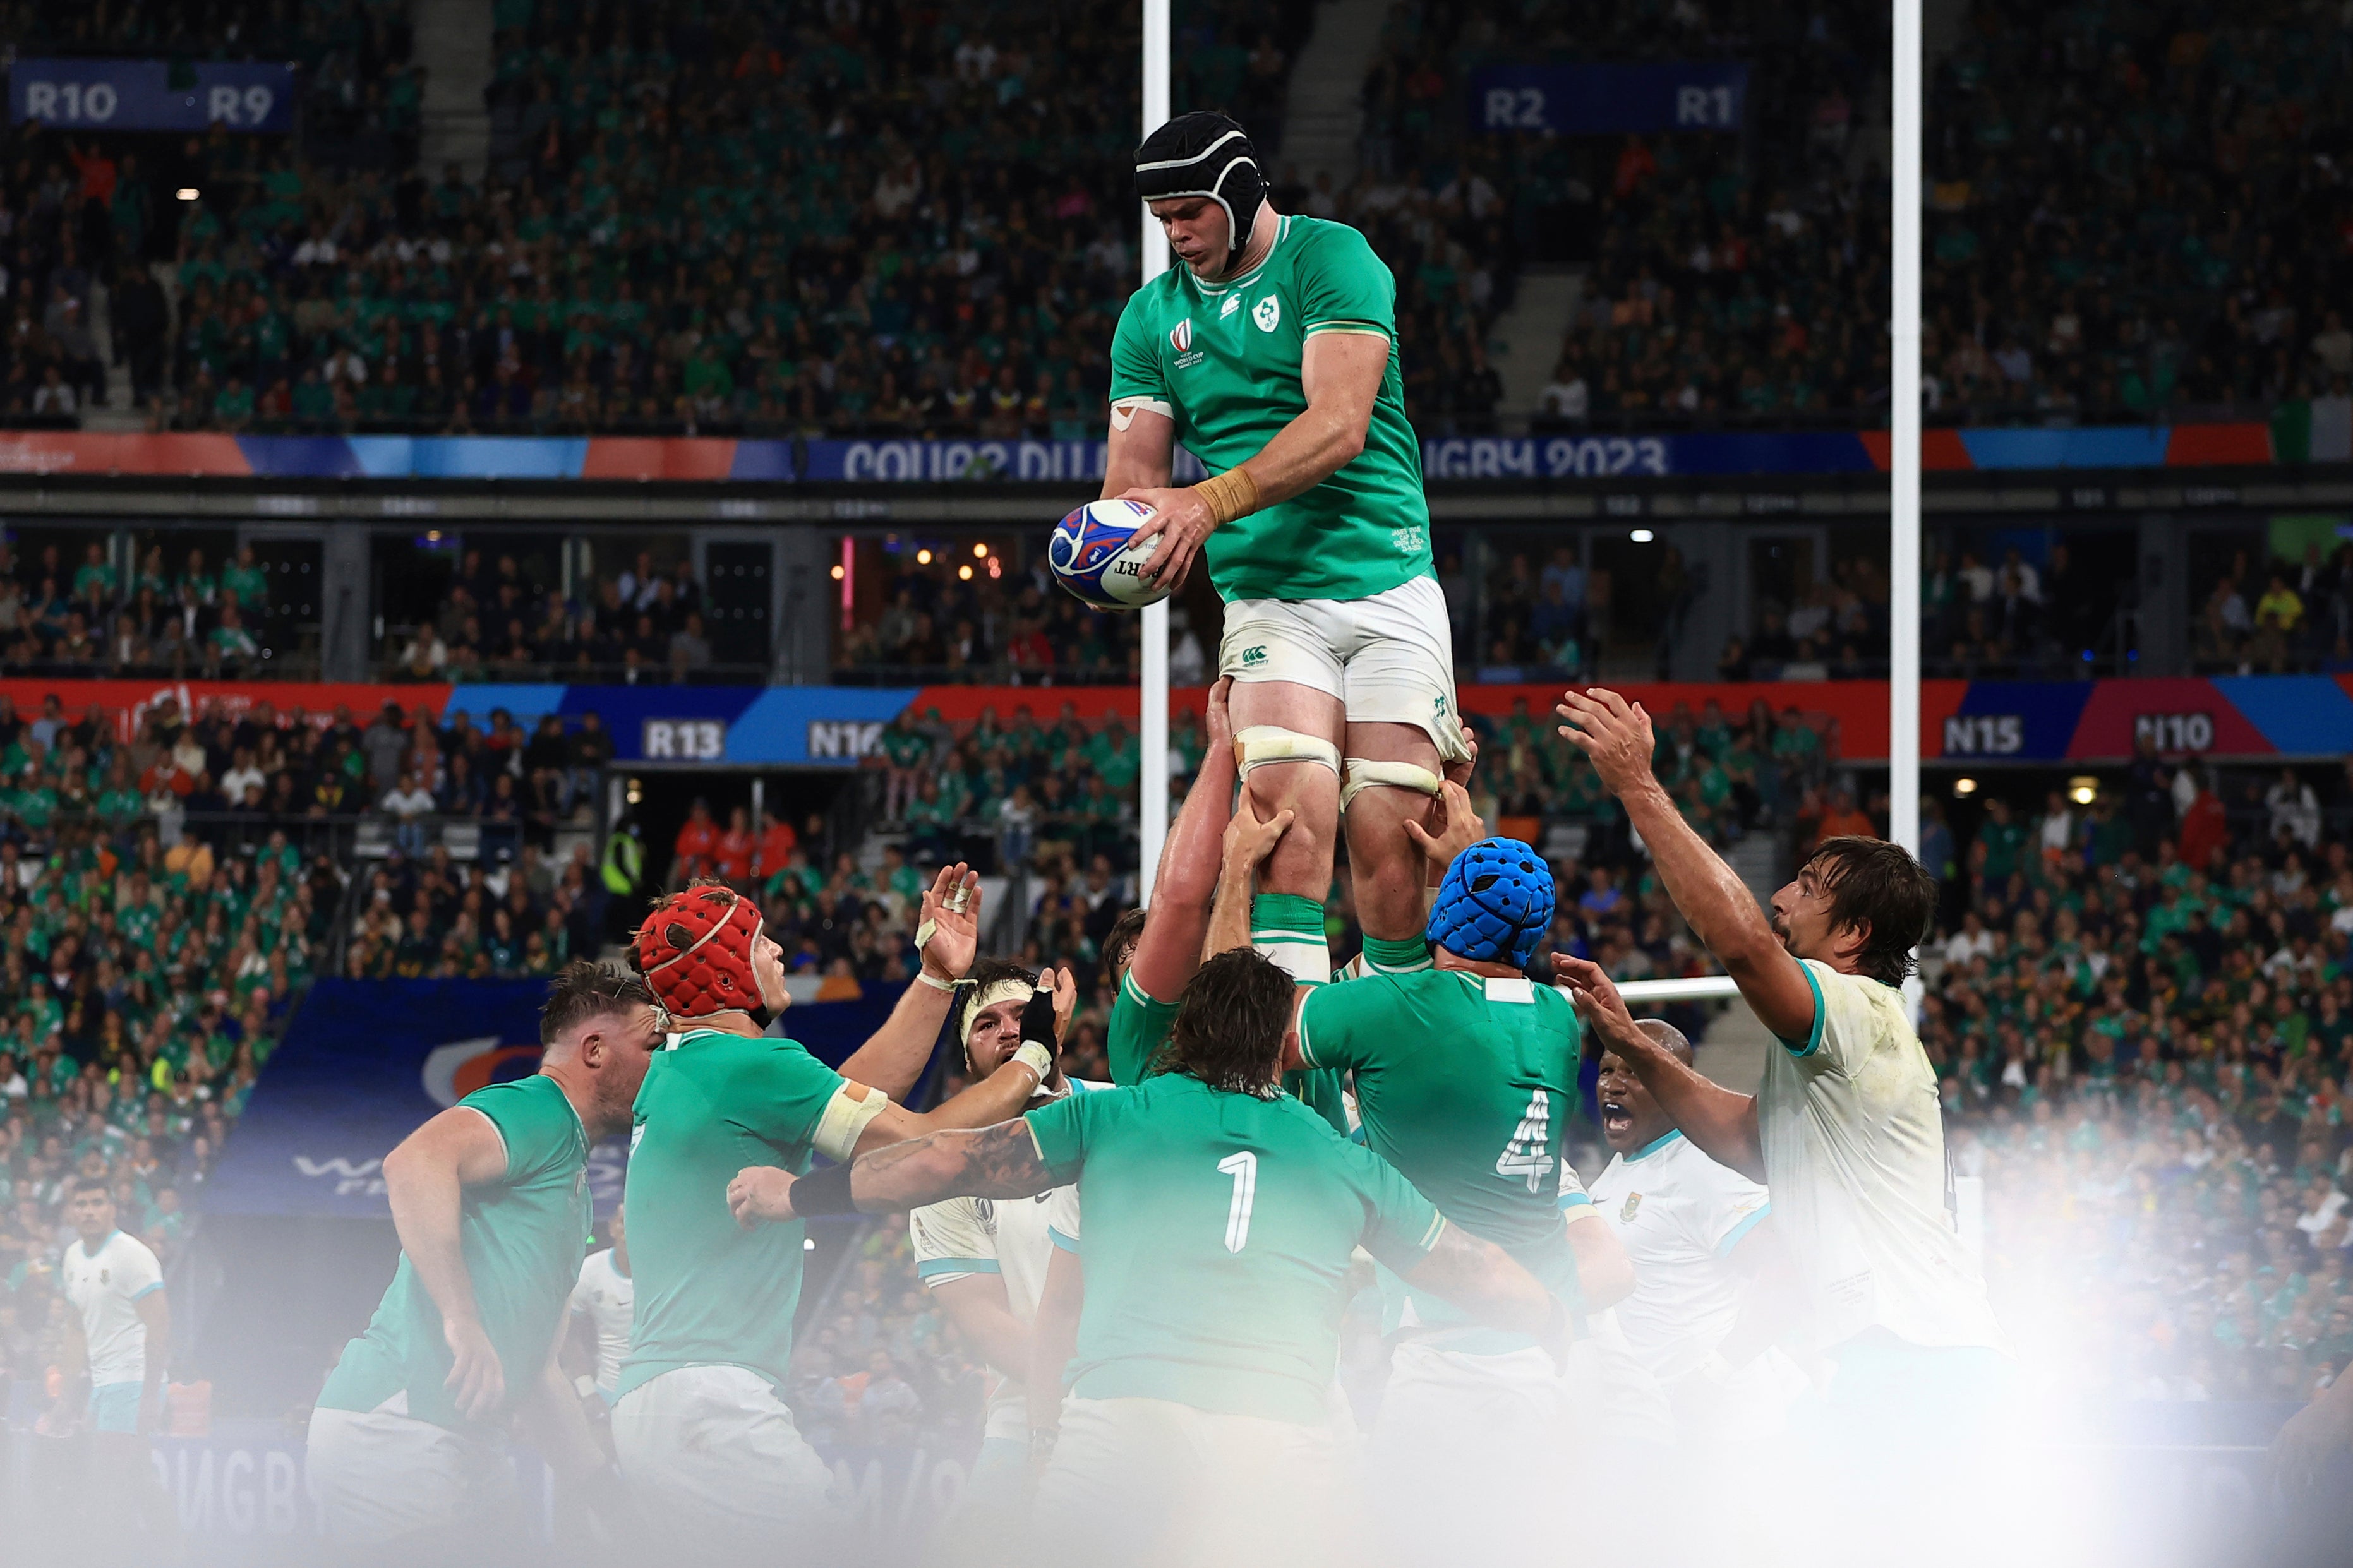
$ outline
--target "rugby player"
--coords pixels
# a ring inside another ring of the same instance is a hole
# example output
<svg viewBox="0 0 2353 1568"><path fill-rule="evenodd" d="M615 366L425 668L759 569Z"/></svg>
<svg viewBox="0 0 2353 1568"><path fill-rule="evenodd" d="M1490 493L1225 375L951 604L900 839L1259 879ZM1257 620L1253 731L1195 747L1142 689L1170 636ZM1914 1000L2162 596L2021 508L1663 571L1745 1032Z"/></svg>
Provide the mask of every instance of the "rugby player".
<svg viewBox="0 0 2353 1568"><path fill-rule="evenodd" d="M1284 1567L1362 1561L1345 1418L1335 1420L1332 1370L1358 1243L1418 1289L1453 1301L1496 1328L1565 1352L1570 1331L1564 1305L1504 1252L1449 1222L1389 1164L1341 1135L1279 1086L1282 1058L1293 1047L1293 979L1246 948L1208 958L1187 984L1170 1034L1166 1070L1138 1086L1071 1095L998 1127L932 1135L799 1181L775 1167L745 1169L728 1188L729 1204L744 1222L793 1221L805 1214L893 1212L958 1193L1015 1201L1075 1180L1084 1204L1088 1286L1060 1436L1039 1486L1029 1560L1056 1568L1085 1563Z"/></svg>
<svg viewBox="0 0 2353 1568"><path fill-rule="evenodd" d="M1104 497L1125 497L1154 509L1136 537L1160 541L1145 572L1173 588L1203 556L1225 609L1219 671L1237 683L1229 702L1240 770L1263 819L1292 810L1295 824L1268 868L1251 917L1255 944L1304 984L1330 977L1322 912L1344 817L1367 968L1422 966L1421 857L1398 826L1428 816L1445 763L1463 757L1447 613L1434 574L1417 441L1405 412L1395 342L1395 279L1361 234L1346 225L1274 212L1258 160L1241 126L1218 113L1176 117L1146 138L1136 153L1136 184L1181 263L1130 297L1114 333ZM1173 488L1175 447L1180 442L1213 472L1200 484Z"/></svg>
<svg viewBox="0 0 2353 1568"><path fill-rule="evenodd" d="M357 1548L417 1561L491 1557L497 1514L512 1491L512 1468L492 1440L512 1415L530 1416L543 1455L575 1479L604 1463L555 1355L592 1219L586 1170L591 1145L625 1129L661 1026L644 984L580 960L556 975L541 1015L542 1065L533 1077L480 1089L430 1120L386 1156L382 1166L402 1258L366 1331L349 1342L321 1394L309 1426L308 1479L331 1538L346 1553Z"/></svg>
<svg viewBox="0 0 2353 1568"><path fill-rule="evenodd" d="M66 1248L58 1272L70 1311L63 1318L63 1393L52 1424L61 1431L73 1427L67 1402L87 1384L85 1412L95 1438L99 1494L83 1499L84 1514L103 1532L124 1527L176 1536L176 1521L149 1464L149 1439L161 1424L171 1342L171 1321L160 1263L148 1246L117 1227L118 1211L111 1188L103 1178L80 1178L73 1185L67 1213L79 1238ZM128 1505L127 1516L113 1505Z"/></svg>
<svg viewBox="0 0 2353 1568"><path fill-rule="evenodd" d="M1936 908L1936 880L1900 847L1861 836L1825 839L1773 900L1769 921L1737 875L1683 818L1652 772L1653 725L1641 706L1599 688L1563 695L1560 734L1591 761L1604 787L1620 800L1675 906L1776 1039L1757 1096L1740 1095L1708 1081L1636 1026L1610 979L1590 962L1556 956L1556 969L1577 993L1580 1013L1703 1153L1771 1189L1778 1235L1793 1263L1815 1350L1836 1366L1815 1415L1814 1444L1871 1474L1870 1509L1847 1517L1863 1541L1884 1538L1863 1514L1893 1519L1927 1496L1930 1474L1981 1456L2011 1384L2006 1342L1947 1208L1947 1168L1936 1080L1900 988Z"/></svg>
<svg viewBox="0 0 2353 1568"><path fill-rule="evenodd" d="M584 1399L596 1398L607 1414L616 1395L620 1363L628 1348L634 1310L634 1283L630 1271L624 1205L617 1205L609 1225L610 1246L586 1258L568 1303L572 1321L587 1342L586 1371L578 1374L574 1386Z"/></svg>
<svg viewBox="0 0 2353 1568"><path fill-rule="evenodd" d="M910 1213L910 1234L919 1278L961 1334L999 1373L988 1404L982 1446L970 1475L965 1505L942 1532L953 1551L1019 1528L1025 1518L1030 1450L1026 1394L1033 1357L1032 1327L1050 1259L1050 1213L1069 1189L1057 1187L1027 1201L1005 1202L960 1194ZM1063 1031L1077 997L1074 981L997 960L976 963L959 1000L956 1024L968 1080L980 1082L1000 1069L1020 1047L1022 1014L1041 984L1057 1000L1056 1033ZM1071 1093L1109 1087L1064 1077L1059 1066L1029 1102L1033 1109Z"/></svg>
<svg viewBox="0 0 2353 1568"><path fill-rule="evenodd" d="M885 1025L835 1071L794 1040L764 1037L768 1023L789 1005L780 949L751 902L722 884L698 884L659 901L635 934L631 960L678 1027L659 1050L637 1100L626 1195L634 1227L635 1321L612 1418L615 1447L636 1508L660 1539L719 1562L764 1560L783 1538L812 1550L841 1528L826 1503L831 1475L799 1434L779 1392L787 1377L807 1237L800 1223L739 1231L722 1200L731 1177L748 1163L779 1162L801 1173L819 1152L835 1161L937 1129L985 1126L1017 1115L1054 1071L1053 1038L1024 1038L999 1069L925 1114L893 1104L921 1075L976 944L977 877L962 865L943 869L923 897L916 935L922 967Z"/></svg>

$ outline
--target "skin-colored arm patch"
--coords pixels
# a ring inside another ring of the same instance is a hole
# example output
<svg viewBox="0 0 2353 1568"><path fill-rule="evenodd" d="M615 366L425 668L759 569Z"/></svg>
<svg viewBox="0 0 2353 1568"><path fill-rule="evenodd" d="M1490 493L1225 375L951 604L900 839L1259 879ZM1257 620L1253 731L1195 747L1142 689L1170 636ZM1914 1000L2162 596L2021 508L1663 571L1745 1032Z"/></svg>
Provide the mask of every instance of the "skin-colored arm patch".
<svg viewBox="0 0 2353 1568"><path fill-rule="evenodd" d="M837 1163L850 1161L864 1130L890 1103L888 1097L877 1089L845 1079L828 1101L811 1141L814 1150Z"/></svg>

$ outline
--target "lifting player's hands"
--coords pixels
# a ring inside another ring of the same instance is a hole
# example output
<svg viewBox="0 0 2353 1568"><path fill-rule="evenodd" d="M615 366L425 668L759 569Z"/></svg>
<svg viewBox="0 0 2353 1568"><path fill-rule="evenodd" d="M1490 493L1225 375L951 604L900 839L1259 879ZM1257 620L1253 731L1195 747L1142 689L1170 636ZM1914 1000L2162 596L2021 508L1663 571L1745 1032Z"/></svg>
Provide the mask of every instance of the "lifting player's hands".
<svg viewBox="0 0 2353 1568"><path fill-rule="evenodd" d="M1235 811L1225 830L1223 853L1226 868L1245 872L1256 869L1272 852L1293 821L1294 813L1288 808L1278 811L1271 820L1259 818L1249 789L1239 791Z"/></svg>
<svg viewBox="0 0 2353 1568"><path fill-rule="evenodd" d="M1166 488L1137 487L1127 489L1119 499L1134 501L1153 510L1130 536L1130 546L1156 536L1161 542L1141 573L1144 580L1174 592L1184 584L1192 564L1217 522L1208 502L1195 487Z"/></svg>
<svg viewBox="0 0 2353 1568"><path fill-rule="evenodd" d="M1461 759L1443 761L1440 767L1446 782L1461 785L1466 789L1476 765L1480 750L1476 733L1470 724L1464 723L1460 726L1465 754Z"/></svg>
<svg viewBox="0 0 2353 1568"><path fill-rule="evenodd" d="M1232 681L1231 677L1221 677L1208 689L1204 722L1204 755L1231 755L1233 732L1229 709L1229 701Z"/></svg>
<svg viewBox="0 0 2353 1568"><path fill-rule="evenodd" d="M503 1404L505 1394L503 1369L495 1348L478 1319L455 1319L444 1314L444 1338L454 1362L444 1385L453 1393L459 1413L470 1420L479 1421L489 1417Z"/></svg>
<svg viewBox="0 0 2353 1568"><path fill-rule="evenodd" d="M742 1229L754 1230L761 1222L786 1222L797 1216L790 1199L796 1178L786 1171L774 1167L744 1167L730 1181L726 1194L731 1213Z"/></svg>
<svg viewBox="0 0 2353 1568"><path fill-rule="evenodd" d="M922 898L914 940L923 969L940 980L955 983L969 971L976 954L981 900L978 874L961 862L942 868Z"/></svg>
<svg viewBox="0 0 2353 1568"><path fill-rule="evenodd" d="M1555 710L1565 721L1557 732L1590 759L1602 783L1612 795L1621 797L1651 779L1654 739L1651 719L1640 703L1630 703L1616 692L1598 687L1582 693L1568 689Z"/></svg>
<svg viewBox="0 0 2353 1568"><path fill-rule="evenodd" d="M1458 856L1485 835L1485 823L1476 813L1463 786L1451 779L1444 783L1431 808L1436 816L1438 831L1434 834L1420 822L1409 818L1403 825L1405 832L1425 857L1433 874L1441 874Z"/></svg>

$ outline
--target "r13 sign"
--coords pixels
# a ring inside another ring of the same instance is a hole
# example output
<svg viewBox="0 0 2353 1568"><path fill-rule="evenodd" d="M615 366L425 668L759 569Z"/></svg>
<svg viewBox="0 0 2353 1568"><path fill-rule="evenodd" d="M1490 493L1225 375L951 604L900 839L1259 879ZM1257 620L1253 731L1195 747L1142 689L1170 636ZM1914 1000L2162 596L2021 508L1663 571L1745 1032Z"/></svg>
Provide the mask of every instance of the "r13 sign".
<svg viewBox="0 0 2353 1568"><path fill-rule="evenodd" d="M716 762L725 759L727 724L721 720L649 719L643 721L641 751L644 759Z"/></svg>

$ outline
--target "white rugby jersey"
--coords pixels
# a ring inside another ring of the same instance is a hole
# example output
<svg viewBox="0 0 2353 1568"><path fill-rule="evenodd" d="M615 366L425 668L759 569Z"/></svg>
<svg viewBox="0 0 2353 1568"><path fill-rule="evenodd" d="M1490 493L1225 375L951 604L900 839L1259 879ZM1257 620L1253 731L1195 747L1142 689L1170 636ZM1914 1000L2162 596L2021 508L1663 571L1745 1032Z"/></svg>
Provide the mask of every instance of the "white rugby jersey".
<svg viewBox="0 0 2353 1568"><path fill-rule="evenodd" d="M570 1312L587 1318L595 1335L596 1349L596 1386L610 1399L617 1389L620 1365L628 1352L634 1314L634 1280L617 1268L611 1247L593 1253L584 1260L569 1301Z"/></svg>
<svg viewBox="0 0 2353 1568"><path fill-rule="evenodd" d="M65 1294L79 1313L88 1352L90 1376L93 1385L144 1382L147 1331L135 1303L164 1287L159 1261L147 1246L119 1229L111 1233L92 1255L79 1237L67 1247L61 1266Z"/></svg>
<svg viewBox="0 0 2353 1568"><path fill-rule="evenodd" d="M1744 1299L1747 1279L1728 1260L1735 1246L1771 1211L1767 1189L1705 1155L1679 1131L1672 1131L1631 1154L1619 1153L1590 1185L1592 1206L1615 1231L1635 1268L1635 1289L1614 1310L1636 1357L1662 1382L1671 1384L1698 1368L1735 1324Z"/></svg>
<svg viewBox="0 0 2353 1568"><path fill-rule="evenodd" d="M1947 1169L1936 1076L1897 989L1805 959L1800 964L1817 998L1811 1035L1768 1051L1757 1110L1777 1233L1794 1258L1815 1312L1817 1344L1825 1351L1875 1325L1918 1345L2007 1347L1978 1269L1962 1247L1947 1206Z"/></svg>

